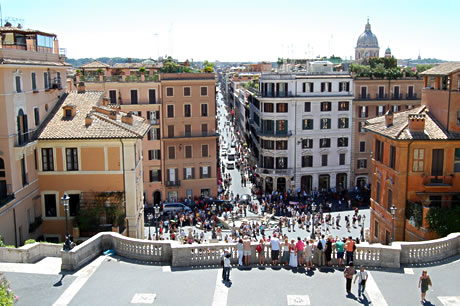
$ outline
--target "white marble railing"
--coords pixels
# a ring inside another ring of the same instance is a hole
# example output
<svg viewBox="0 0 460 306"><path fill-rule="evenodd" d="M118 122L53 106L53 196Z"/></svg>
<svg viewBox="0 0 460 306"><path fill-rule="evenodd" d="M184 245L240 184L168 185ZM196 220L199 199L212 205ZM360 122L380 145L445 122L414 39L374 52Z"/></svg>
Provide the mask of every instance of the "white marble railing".
<svg viewBox="0 0 460 306"><path fill-rule="evenodd" d="M25 245L19 248L12 248L0 247L0 262L19 263L33 263L45 257L61 257L60 252L63 246L60 244L33 243Z"/></svg>

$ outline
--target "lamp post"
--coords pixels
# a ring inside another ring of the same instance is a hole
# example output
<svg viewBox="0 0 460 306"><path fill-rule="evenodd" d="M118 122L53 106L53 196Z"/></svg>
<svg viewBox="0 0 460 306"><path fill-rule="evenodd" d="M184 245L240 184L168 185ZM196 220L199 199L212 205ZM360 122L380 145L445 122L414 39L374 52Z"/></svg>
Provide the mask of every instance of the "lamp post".
<svg viewBox="0 0 460 306"><path fill-rule="evenodd" d="M317 206L314 202L312 205L312 228L311 239L315 239L315 213Z"/></svg>
<svg viewBox="0 0 460 306"><path fill-rule="evenodd" d="M215 230L215 219L213 218L215 214L216 210L216 205L214 202L211 206L212 216L211 214L212 221L211 219L212 225L212 239L217 239L216 231Z"/></svg>
<svg viewBox="0 0 460 306"><path fill-rule="evenodd" d="M152 213L149 213L147 216L149 223L149 234L148 239L151 240L152 240L151 233L151 228L150 230L151 224L151 220L152 222L153 217Z"/></svg>
<svg viewBox="0 0 460 306"><path fill-rule="evenodd" d="M65 216L66 234L66 239L63 248L63 250L68 251L72 249L69 233L68 226L68 220L69 200L70 198L67 193L63 193L65 194L61 197L61 202L64 207L65 212Z"/></svg>
<svg viewBox="0 0 460 306"><path fill-rule="evenodd" d="M394 239L395 233L395 216L397 209L395 205L392 205L390 208L390 212L392 216L392 242L393 242L395 238Z"/></svg>
<svg viewBox="0 0 460 306"><path fill-rule="evenodd" d="M156 236L156 240L158 240L158 225L159 211L160 209L157 203L154 208L155 214L155 219L156 223L155 221Z"/></svg>

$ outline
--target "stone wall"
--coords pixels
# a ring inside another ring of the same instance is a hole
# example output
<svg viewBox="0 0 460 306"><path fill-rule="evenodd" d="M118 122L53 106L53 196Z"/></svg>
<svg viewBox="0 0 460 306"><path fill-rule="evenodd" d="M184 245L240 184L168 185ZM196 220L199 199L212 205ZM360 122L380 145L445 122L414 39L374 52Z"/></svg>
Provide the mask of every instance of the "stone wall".
<svg viewBox="0 0 460 306"><path fill-rule="evenodd" d="M61 257L60 251L61 251L63 246L60 244L34 243L25 245L19 248L12 248L0 247L0 262L17 263L33 263L40 260L45 257Z"/></svg>

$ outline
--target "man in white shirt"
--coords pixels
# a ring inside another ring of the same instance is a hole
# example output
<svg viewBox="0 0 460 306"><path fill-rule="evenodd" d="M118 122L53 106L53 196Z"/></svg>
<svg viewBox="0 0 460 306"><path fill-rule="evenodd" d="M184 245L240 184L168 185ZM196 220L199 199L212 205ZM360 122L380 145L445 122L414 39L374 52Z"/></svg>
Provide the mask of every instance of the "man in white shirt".
<svg viewBox="0 0 460 306"><path fill-rule="evenodd" d="M278 239L276 234L275 233L273 237L270 241L271 251L272 261L273 265L277 265L279 256L280 248L280 244L279 239Z"/></svg>
<svg viewBox="0 0 460 306"><path fill-rule="evenodd" d="M365 289L365 285L368 278L368 273L365 271L363 265L362 267L361 265L360 270L356 275L354 281L355 284L357 279L358 279L358 296L360 299L362 294L363 296Z"/></svg>
<svg viewBox="0 0 460 306"><path fill-rule="evenodd" d="M322 266L326 264L325 252L326 244L325 236L324 233L321 237L321 240L320 238L319 243L321 243L322 247L320 255L319 265Z"/></svg>

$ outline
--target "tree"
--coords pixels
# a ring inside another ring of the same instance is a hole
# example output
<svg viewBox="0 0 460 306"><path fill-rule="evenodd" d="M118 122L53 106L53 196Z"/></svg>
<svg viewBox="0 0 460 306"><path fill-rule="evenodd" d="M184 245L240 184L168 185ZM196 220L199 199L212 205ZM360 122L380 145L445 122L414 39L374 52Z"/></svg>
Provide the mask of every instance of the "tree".
<svg viewBox="0 0 460 306"><path fill-rule="evenodd" d="M444 237L451 233L458 232L460 231L460 206L450 208L442 208L434 207L429 210L426 217L429 225L430 229L436 232L440 237Z"/></svg>
<svg viewBox="0 0 460 306"><path fill-rule="evenodd" d="M202 72L209 73L213 73L214 71L214 63L211 63L206 60L205 60L203 64L204 68L203 66Z"/></svg>
<svg viewBox="0 0 460 306"><path fill-rule="evenodd" d="M375 77L382 79L384 79L387 71L385 68L383 63L380 63L376 65L374 69L372 69L372 71Z"/></svg>
<svg viewBox="0 0 460 306"><path fill-rule="evenodd" d="M435 66L431 64L417 64L416 67L417 72L420 73L427 70L432 68L433 67Z"/></svg>

